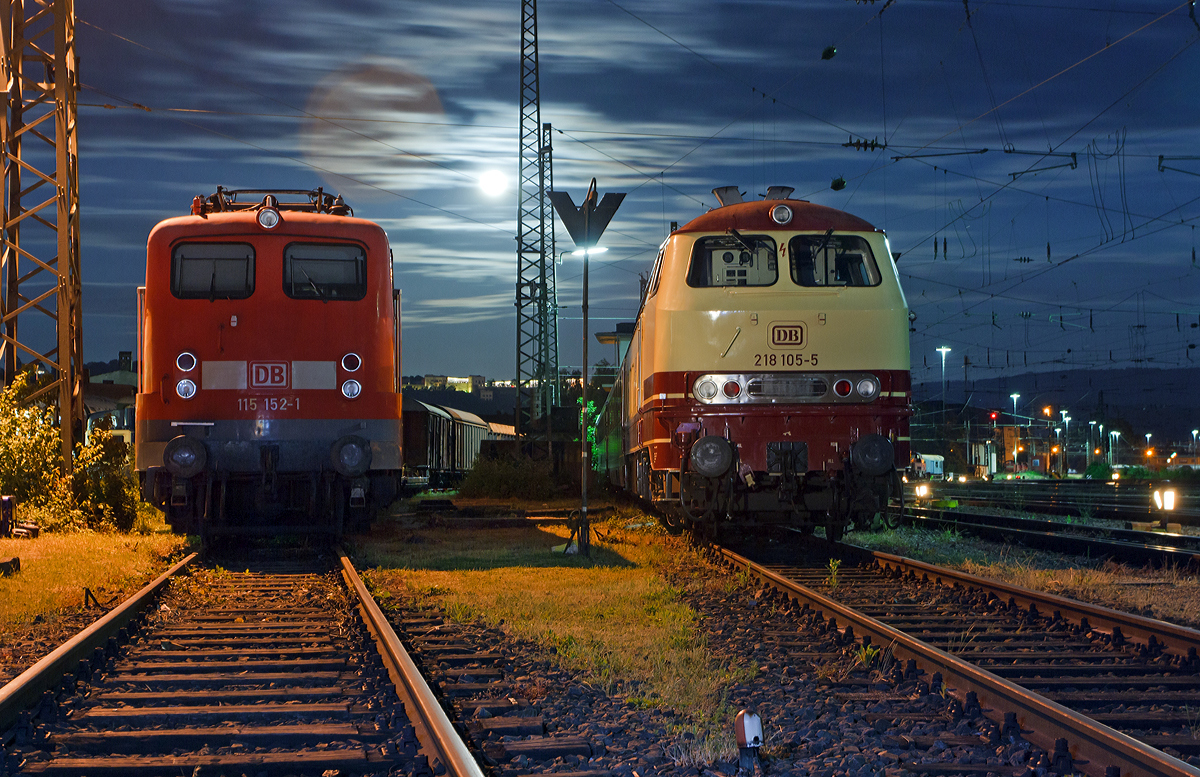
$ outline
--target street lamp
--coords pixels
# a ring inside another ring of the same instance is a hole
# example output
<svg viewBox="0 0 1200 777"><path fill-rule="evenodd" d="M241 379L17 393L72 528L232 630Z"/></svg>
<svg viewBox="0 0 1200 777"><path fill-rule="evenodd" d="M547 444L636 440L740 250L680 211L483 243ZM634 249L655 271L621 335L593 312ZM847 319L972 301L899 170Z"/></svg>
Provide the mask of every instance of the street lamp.
<svg viewBox="0 0 1200 777"><path fill-rule="evenodd" d="M1087 466L1090 467L1092 462L1093 449L1093 445L1092 441L1097 422L1093 420L1089 422L1088 439L1087 456L1086 460L1087 462ZM1102 434L1103 428L1101 424L1100 430Z"/></svg>
<svg viewBox="0 0 1200 777"><path fill-rule="evenodd" d="M1117 462L1116 458L1117 454L1117 447L1119 443L1119 439L1121 432L1118 430L1112 430L1110 433L1111 440L1110 447L1110 466L1116 466Z"/></svg>
<svg viewBox="0 0 1200 777"><path fill-rule="evenodd" d="M1066 410L1061 410L1060 413L1062 415L1064 424L1063 462L1062 473L1064 477L1069 473L1069 468L1067 458L1067 454L1069 446L1069 422L1071 419Z"/></svg>
<svg viewBox="0 0 1200 777"><path fill-rule="evenodd" d="M1013 402L1014 412L1013 410L1014 446L1013 471L1016 474L1017 466L1017 456L1019 445L1019 430L1017 416L1017 399L1021 396L1018 392L1009 395Z"/></svg>
<svg viewBox="0 0 1200 777"><path fill-rule="evenodd" d="M582 297L582 324L583 330L582 351L581 388L582 419L581 424L581 457L582 461L581 484L581 520L586 528L588 502L587 497L587 483L590 467L590 444L588 438L590 422L587 392L589 311L588 302L588 256L607 252L607 247L592 246L577 249L571 254L583 257ZM591 537L585 537L581 534L579 541L579 551L587 556Z"/></svg>
<svg viewBox="0 0 1200 777"><path fill-rule="evenodd" d="M1200 435L1200 429L1193 429L1191 432L1193 439L1193 457L1196 457L1197 453L1197 443L1198 435ZM1195 464L1195 462L1192 463Z"/></svg>
<svg viewBox="0 0 1200 777"><path fill-rule="evenodd" d="M941 355L942 377L942 423L945 424L946 389L945 364L946 354L952 350L950 347L943 346L936 349Z"/></svg>

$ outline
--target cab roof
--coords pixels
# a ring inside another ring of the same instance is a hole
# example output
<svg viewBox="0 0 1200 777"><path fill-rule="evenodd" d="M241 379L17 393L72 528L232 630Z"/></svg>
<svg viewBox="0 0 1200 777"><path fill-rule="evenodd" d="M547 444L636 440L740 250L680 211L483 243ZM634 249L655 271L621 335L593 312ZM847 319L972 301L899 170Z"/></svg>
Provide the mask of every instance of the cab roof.
<svg viewBox="0 0 1200 777"><path fill-rule="evenodd" d="M840 232L883 232L863 219L840 210L802 200L786 199L765 199L728 205L713 209L679 228L676 233L724 232L731 228L741 230L758 232L783 230L824 232L830 229ZM772 209L784 204L791 210L792 216L790 220L781 224L772 218Z"/></svg>

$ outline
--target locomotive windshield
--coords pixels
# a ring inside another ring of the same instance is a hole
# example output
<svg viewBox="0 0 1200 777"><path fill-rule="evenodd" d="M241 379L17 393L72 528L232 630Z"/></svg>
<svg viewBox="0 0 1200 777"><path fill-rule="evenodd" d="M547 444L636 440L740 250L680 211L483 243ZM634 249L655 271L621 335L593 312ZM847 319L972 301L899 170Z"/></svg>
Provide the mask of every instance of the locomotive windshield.
<svg viewBox="0 0 1200 777"><path fill-rule="evenodd" d="M175 297L182 299L245 299L253 293L255 277L255 253L252 245L237 243L180 243L172 251L171 290Z"/></svg>
<svg viewBox="0 0 1200 777"><path fill-rule="evenodd" d="M694 287L767 286L774 284L778 276L775 243L771 238L764 236L753 236L733 233L726 235L700 238L695 243L687 279L688 285Z"/></svg>
<svg viewBox="0 0 1200 777"><path fill-rule="evenodd" d="M284 292L290 297L298 299L343 300L358 300L364 297L367 290L365 252L361 246L353 244L327 244L293 243L285 247L283 275Z"/></svg>
<svg viewBox="0 0 1200 777"><path fill-rule="evenodd" d="M863 237L844 235L830 235L803 235L795 237L789 243L791 274L793 280L799 285L807 287L847 286L852 287L878 286L882 278L869 244Z"/></svg>

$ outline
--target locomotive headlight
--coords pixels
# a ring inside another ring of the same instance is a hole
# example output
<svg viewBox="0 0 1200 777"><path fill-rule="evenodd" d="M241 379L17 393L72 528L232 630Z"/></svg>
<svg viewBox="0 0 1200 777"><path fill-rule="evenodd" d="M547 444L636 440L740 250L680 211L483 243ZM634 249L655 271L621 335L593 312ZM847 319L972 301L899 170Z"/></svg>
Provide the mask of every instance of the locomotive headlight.
<svg viewBox="0 0 1200 777"><path fill-rule="evenodd" d="M793 216L792 210L786 205L781 204L774 207L770 211L772 219L779 224L786 224L790 222Z"/></svg>
<svg viewBox="0 0 1200 777"><path fill-rule="evenodd" d="M363 438L356 435L349 435L338 439L330 448L330 457L332 465L339 474L350 477L357 477L366 473L370 467L372 455L370 443Z"/></svg>
<svg viewBox="0 0 1200 777"><path fill-rule="evenodd" d="M184 399L190 399L194 397L197 391L196 385L192 380L184 378L177 383L176 389L178 396Z"/></svg>
<svg viewBox="0 0 1200 777"><path fill-rule="evenodd" d="M342 357L341 364L344 370L348 372L355 372L362 366L362 360L356 353L348 353Z"/></svg>
<svg viewBox="0 0 1200 777"><path fill-rule="evenodd" d="M713 380L705 378L697 383L695 389L696 398L702 401L710 401L716 396L718 389L716 384Z"/></svg>
<svg viewBox="0 0 1200 777"><path fill-rule="evenodd" d="M184 435L180 435L170 440L165 447L163 455L164 465L171 474L180 477L192 477L203 471L207 462L207 452L202 442Z"/></svg>
<svg viewBox="0 0 1200 777"><path fill-rule="evenodd" d="M257 221L260 226L265 229L272 229L280 223L281 217L278 211L273 208L265 207L258 211Z"/></svg>
<svg viewBox="0 0 1200 777"><path fill-rule="evenodd" d="M352 379L344 382L341 387L341 393L348 399L356 399L361 393L362 389L361 384L357 381Z"/></svg>
<svg viewBox="0 0 1200 777"><path fill-rule="evenodd" d="M693 445L689 456L693 471L705 477L713 478L723 476L729 469L733 460L733 451L729 442L722 437L714 435L710 435L702 438Z"/></svg>
<svg viewBox="0 0 1200 777"><path fill-rule="evenodd" d="M878 394L879 386L877 382L871 378L862 378L857 385L857 391L860 396L867 399L873 398Z"/></svg>
<svg viewBox="0 0 1200 777"><path fill-rule="evenodd" d="M194 354L185 351L180 353L177 357L176 361L176 365L179 370L183 372L191 372L197 365L197 360Z"/></svg>

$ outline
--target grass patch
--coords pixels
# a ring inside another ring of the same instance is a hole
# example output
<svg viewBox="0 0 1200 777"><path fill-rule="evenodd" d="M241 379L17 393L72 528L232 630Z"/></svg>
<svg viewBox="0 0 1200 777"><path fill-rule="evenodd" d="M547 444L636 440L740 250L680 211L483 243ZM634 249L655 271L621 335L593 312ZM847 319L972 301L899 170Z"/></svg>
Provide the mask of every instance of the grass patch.
<svg viewBox="0 0 1200 777"><path fill-rule="evenodd" d="M52 620L63 610L80 606L83 601L83 590L86 586L103 602L162 571L167 559L184 546L183 538L167 534L132 536L104 533L79 532L67 534L45 534L34 540L0 539L0 557L20 557L21 573L0 579L0 626L9 627L31 623L38 615L43 620Z"/></svg>
<svg viewBox="0 0 1200 777"><path fill-rule="evenodd" d="M681 591L667 582L662 570L679 564L706 565L677 540L665 536L655 525L626 531L627 516L599 527L591 560L549 551L567 540L564 527L449 531L437 529L403 532L370 544L359 542L358 555L371 570L372 583L410 606L436 606L451 619L500 627L515 637L535 642L560 666L640 707L671 709L704 738L728 731L731 715L726 696L729 685L750 679L755 670L736 658L717 657L709 650L696 613L682 598Z"/></svg>

